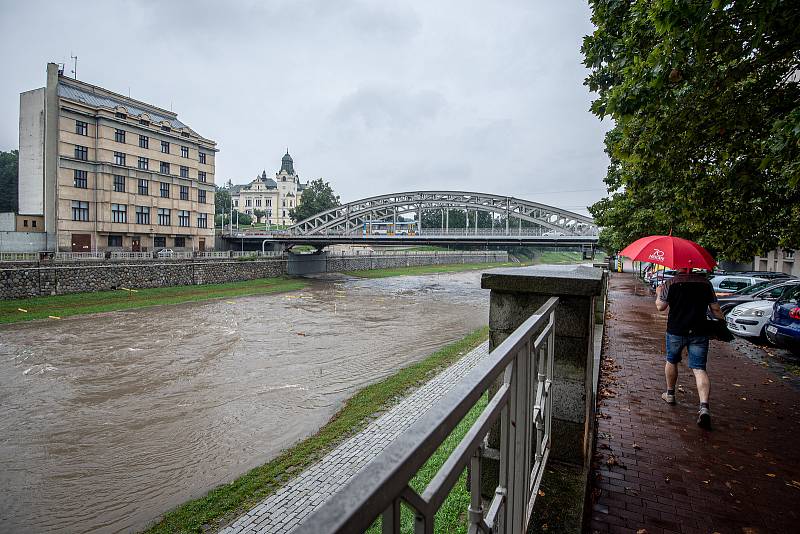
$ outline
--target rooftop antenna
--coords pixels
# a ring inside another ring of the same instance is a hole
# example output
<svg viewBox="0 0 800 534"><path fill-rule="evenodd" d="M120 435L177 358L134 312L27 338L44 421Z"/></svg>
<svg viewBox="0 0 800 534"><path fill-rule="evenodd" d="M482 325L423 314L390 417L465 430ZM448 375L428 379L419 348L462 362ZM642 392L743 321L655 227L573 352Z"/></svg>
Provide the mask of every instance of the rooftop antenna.
<svg viewBox="0 0 800 534"><path fill-rule="evenodd" d="M74 65L72 72L74 78L77 79L77 64L78 56L71 53L70 57L73 59Z"/></svg>

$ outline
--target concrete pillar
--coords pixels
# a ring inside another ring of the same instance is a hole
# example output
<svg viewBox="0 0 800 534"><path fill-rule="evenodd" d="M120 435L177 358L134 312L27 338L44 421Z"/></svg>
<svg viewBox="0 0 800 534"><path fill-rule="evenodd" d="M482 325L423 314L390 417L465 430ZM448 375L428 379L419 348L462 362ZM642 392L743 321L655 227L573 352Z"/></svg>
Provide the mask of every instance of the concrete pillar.
<svg viewBox="0 0 800 534"><path fill-rule="evenodd" d="M605 283L605 274L602 269L579 265L541 265L532 267L496 269L483 274L481 288L491 289L489 318L490 336L490 351L494 349L541 306L549 297L558 296L559 300L555 313L554 371L552 428L553 438L550 459L587 467L591 460L591 434L593 430L594 406L593 380L596 299L601 297ZM497 433L490 435L489 447L498 448ZM493 488L496 482L487 481L488 486Z"/></svg>

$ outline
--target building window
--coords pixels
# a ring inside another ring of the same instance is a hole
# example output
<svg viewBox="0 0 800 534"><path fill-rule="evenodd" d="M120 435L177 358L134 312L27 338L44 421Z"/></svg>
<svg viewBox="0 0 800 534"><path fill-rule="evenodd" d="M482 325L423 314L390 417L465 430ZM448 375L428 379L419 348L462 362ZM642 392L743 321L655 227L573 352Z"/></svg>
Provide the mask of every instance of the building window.
<svg viewBox="0 0 800 534"><path fill-rule="evenodd" d="M266 206L270 206L270 207L272 206L271 199L266 199Z"/></svg>
<svg viewBox="0 0 800 534"><path fill-rule="evenodd" d="M113 204L112 202L111 206L112 218L112 222L117 223L127 223L127 205L121 204Z"/></svg>
<svg viewBox="0 0 800 534"><path fill-rule="evenodd" d="M207 228L207 214L205 213L199 213L198 216L197 224L198 228Z"/></svg>
<svg viewBox="0 0 800 534"><path fill-rule="evenodd" d="M206 159L206 153L200 152L199 153L199 163L204 164L207 162Z"/></svg>
<svg viewBox="0 0 800 534"><path fill-rule="evenodd" d="M239 202L237 198L236 200L233 200L233 205L237 207L239 206Z"/></svg>
<svg viewBox="0 0 800 534"><path fill-rule="evenodd" d="M252 205L252 199L246 199L245 204L246 207L251 207Z"/></svg>
<svg viewBox="0 0 800 534"><path fill-rule="evenodd" d="M37 227L37 222L36 220L32 220L31 223L32 227L35 228Z"/></svg>
<svg viewBox="0 0 800 534"><path fill-rule="evenodd" d="M74 187L79 188L88 188L88 172L84 170L74 170Z"/></svg>
<svg viewBox="0 0 800 534"><path fill-rule="evenodd" d="M175 237L175 247L177 248L181 248L185 247L185 237Z"/></svg>
<svg viewBox="0 0 800 534"><path fill-rule="evenodd" d="M115 134L115 141L119 143L125 143L125 137L126 133L125 130L120 129L116 129Z"/></svg>
<svg viewBox="0 0 800 534"><path fill-rule="evenodd" d="M189 168L185 166L180 166L180 176L183 178L189 178Z"/></svg>
<svg viewBox="0 0 800 534"><path fill-rule="evenodd" d="M154 236L153 241L153 246L156 248L165 248L166 246L166 237L164 236Z"/></svg>
<svg viewBox="0 0 800 534"><path fill-rule="evenodd" d="M138 168L140 169L147 170L149 167L149 159L144 157L139 157L138 160Z"/></svg>
<svg viewBox="0 0 800 534"><path fill-rule="evenodd" d="M190 223L190 215L189 211L185 210L178 210L178 227L189 227Z"/></svg>
<svg viewBox="0 0 800 534"><path fill-rule="evenodd" d="M164 226L170 226L170 210L165 208L158 208L158 224Z"/></svg>
<svg viewBox="0 0 800 534"><path fill-rule="evenodd" d="M181 156L185 158L188 158L189 156L189 147L187 146L181 146Z"/></svg>
<svg viewBox="0 0 800 534"><path fill-rule="evenodd" d="M144 126L149 126L150 122L148 120L144 119L140 119L138 123Z"/></svg>
<svg viewBox="0 0 800 534"><path fill-rule="evenodd" d="M109 235L108 238L108 247L116 247L121 248L122 246L122 236L120 235Z"/></svg>
<svg viewBox="0 0 800 534"><path fill-rule="evenodd" d="M127 117L126 113L120 112L116 112L115 115L116 118L126 119Z"/></svg>
<svg viewBox="0 0 800 534"><path fill-rule="evenodd" d="M115 192L125 192L126 189L125 184L125 177L121 175L113 175L113 186Z"/></svg>
<svg viewBox="0 0 800 534"><path fill-rule="evenodd" d="M169 174L170 172L170 164L165 162L161 162L160 165L160 172L163 174Z"/></svg>
<svg viewBox="0 0 800 534"><path fill-rule="evenodd" d="M139 179L138 182L138 194L143 195L148 195L149 193L149 181L145 179Z"/></svg>
<svg viewBox="0 0 800 534"><path fill-rule="evenodd" d="M80 135L87 136L88 134L88 123L81 121L77 121L76 119L76 124L75 133Z"/></svg>
<svg viewBox="0 0 800 534"><path fill-rule="evenodd" d="M261 207L262 203L262 199L259 198L255 200L255 203L256 207Z"/></svg>
<svg viewBox="0 0 800 534"><path fill-rule="evenodd" d="M202 171L198 171L198 181L202 183L206 183L207 179L207 177L206 172Z"/></svg>
<svg viewBox="0 0 800 534"><path fill-rule="evenodd" d="M136 224L143 224L145 225L150 224L150 208L145 206L136 206L135 211L136 209Z"/></svg>
<svg viewBox="0 0 800 534"><path fill-rule="evenodd" d="M88 148L84 146L76 145L74 151L74 157L79 160L88 160Z"/></svg>
<svg viewBox="0 0 800 534"><path fill-rule="evenodd" d="M169 154L170 152L170 147L169 142L165 141L161 141L161 152L164 153Z"/></svg>
<svg viewBox="0 0 800 534"><path fill-rule="evenodd" d="M160 196L163 198L169 198L170 194L170 184L165 182L161 182L160 187Z"/></svg>
<svg viewBox="0 0 800 534"><path fill-rule="evenodd" d="M169 132L172 129L169 126L163 125L161 127L162 132L163 131Z"/></svg>
<svg viewBox="0 0 800 534"><path fill-rule="evenodd" d="M118 152L114 152L114 163L117 165L125 166L126 162L126 156L124 153Z"/></svg>
<svg viewBox="0 0 800 534"><path fill-rule="evenodd" d="M23 220L23 225L24 227L28 227L28 220L26 219Z"/></svg>
<svg viewBox="0 0 800 534"><path fill-rule="evenodd" d="M198 202L201 203L206 203L206 191L201 189L198 189Z"/></svg>
<svg viewBox="0 0 800 534"><path fill-rule="evenodd" d="M186 138L190 137L190 136L188 132L181 132L181 136Z"/></svg>
<svg viewBox="0 0 800 534"><path fill-rule="evenodd" d="M189 186L180 185L180 200L189 200Z"/></svg>
<svg viewBox="0 0 800 534"><path fill-rule="evenodd" d="M139 135L139 147L142 148L148 149L149 147L149 136Z"/></svg>
<svg viewBox="0 0 800 534"><path fill-rule="evenodd" d="M72 221L89 221L89 203L82 201L72 201L71 205L72 207Z"/></svg>

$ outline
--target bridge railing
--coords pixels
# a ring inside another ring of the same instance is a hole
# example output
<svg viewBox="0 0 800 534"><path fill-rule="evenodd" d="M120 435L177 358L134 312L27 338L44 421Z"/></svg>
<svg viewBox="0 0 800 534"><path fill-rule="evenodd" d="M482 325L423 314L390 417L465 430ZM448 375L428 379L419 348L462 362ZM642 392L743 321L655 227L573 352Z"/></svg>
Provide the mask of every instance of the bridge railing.
<svg viewBox="0 0 800 534"><path fill-rule="evenodd" d="M555 309L559 298L552 297L453 387L451 391L394 441L336 494L300 525L297 532L318 534L362 532L369 528L378 516L382 516L382 533L399 534L402 502L415 512L415 533L433 533L436 513L468 464L471 498L467 513L470 533L483 532L517 533L526 531L550 450L552 402L551 389L554 371ZM408 483L482 396L488 392L490 397L486 407L422 493L417 493ZM499 418L500 424L500 461L499 482L487 507L483 507L481 497L481 456L485 437ZM490 387L502 378L502 383L492 395Z"/></svg>
<svg viewBox="0 0 800 534"><path fill-rule="evenodd" d="M268 238L289 236L296 237L314 237L337 236L410 239L417 237L451 236L456 237L482 236L493 237L523 236L551 238L555 240L561 237L584 236L595 236L599 234L596 228L582 228L577 231L568 228L561 230L551 230L540 228L520 228L511 226L507 232L504 228L444 228L424 228L420 231L391 234L385 231L377 231L367 234L362 232L360 228L347 231L335 229L324 229L305 234L298 229L279 232L262 232L236 233L229 236L235 238L262 237Z"/></svg>

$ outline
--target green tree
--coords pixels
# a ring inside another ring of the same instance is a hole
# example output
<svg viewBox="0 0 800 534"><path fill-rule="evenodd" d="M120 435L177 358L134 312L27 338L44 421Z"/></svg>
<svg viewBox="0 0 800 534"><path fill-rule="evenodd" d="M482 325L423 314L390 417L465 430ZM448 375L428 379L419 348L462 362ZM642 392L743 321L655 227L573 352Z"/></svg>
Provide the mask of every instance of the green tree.
<svg viewBox="0 0 800 534"><path fill-rule="evenodd" d="M230 189L232 185L229 180L228 184L221 187L215 185L215 213L229 213L231 209L231 200Z"/></svg>
<svg viewBox="0 0 800 534"><path fill-rule="evenodd" d="M0 151L0 212L18 212L18 150L13 150L8 152Z"/></svg>
<svg viewBox="0 0 800 534"><path fill-rule="evenodd" d="M258 221L265 217L266 217L266 211L261 209L255 209L253 210L253 214L254 216L256 221Z"/></svg>
<svg viewBox="0 0 800 534"><path fill-rule="evenodd" d="M800 3L793 0L589 0L596 31L583 40L584 64L592 70L585 84L599 95L590 108L600 118L611 117L615 124L604 140L610 163L605 179L610 195L589 208L603 230L602 244L617 250L642 235L670 232L695 240L730 259L746 259L777 246L800 249L800 117Z"/></svg>
<svg viewBox="0 0 800 534"><path fill-rule="evenodd" d="M289 214L293 221L298 222L322 212L336 207L340 205L339 196L335 194L329 183L320 179L311 181L307 187L303 192L299 203L297 207L290 210Z"/></svg>
<svg viewBox="0 0 800 534"><path fill-rule="evenodd" d="M233 218L234 226L238 222L239 225L244 226L249 226L253 224L253 218L248 214L243 212L239 212L234 209L233 214Z"/></svg>

